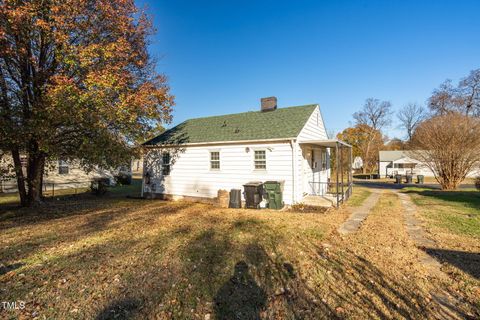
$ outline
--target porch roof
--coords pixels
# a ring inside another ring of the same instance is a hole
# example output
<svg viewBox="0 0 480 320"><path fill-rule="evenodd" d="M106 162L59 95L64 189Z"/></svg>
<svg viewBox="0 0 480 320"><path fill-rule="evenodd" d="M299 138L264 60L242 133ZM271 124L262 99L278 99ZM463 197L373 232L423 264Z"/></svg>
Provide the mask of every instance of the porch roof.
<svg viewBox="0 0 480 320"><path fill-rule="evenodd" d="M333 148L337 146L338 145L342 145L340 146L351 148L352 146L341 140L337 139L326 139L324 140L315 140L299 141L299 144L308 145L314 145Z"/></svg>

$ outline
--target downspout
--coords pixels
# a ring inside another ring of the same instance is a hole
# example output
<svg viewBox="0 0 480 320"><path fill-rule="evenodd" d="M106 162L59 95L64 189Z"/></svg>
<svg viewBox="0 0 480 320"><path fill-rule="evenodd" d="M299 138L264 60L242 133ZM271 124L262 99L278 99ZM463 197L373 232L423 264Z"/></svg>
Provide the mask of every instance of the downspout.
<svg viewBox="0 0 480 320"><path fill-rule="evenodd" d="M296 185L295 178L296 158L296 147L295 140L293 139L291 140L290 141L290 145L292 149L292 204L296 203Z"/></svg>
<svg viewBox="0 0 480 320"><path fill-rule="evenodd" d="M144 196L144 184L146 168L146 161L147 151L146 148L142 154L143 166L141 181L141 198L145 197Z"/></svg>

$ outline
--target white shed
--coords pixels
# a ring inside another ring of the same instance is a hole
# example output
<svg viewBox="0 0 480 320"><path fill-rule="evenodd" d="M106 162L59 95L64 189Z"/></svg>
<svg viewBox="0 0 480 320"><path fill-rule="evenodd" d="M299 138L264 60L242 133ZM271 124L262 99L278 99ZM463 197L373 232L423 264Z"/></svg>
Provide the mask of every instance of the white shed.
<svg viewBox="0 0 480 320"><path fill-rule="evenodd" d="M279 180L284 182L283 199L286 205L302 202L306 196L317 196L328 197L331 192L329 185L330 173L329 146L336 146L328 139L323 119L318 104L284 108L276 108L276 99L272 98L265 104L262 98L262 106L260 111L209 117L187 120L145 143L144 172L142 191L144 196L163 198L215 198L219 190L243 189L243 184L253 181Z"/></svg>

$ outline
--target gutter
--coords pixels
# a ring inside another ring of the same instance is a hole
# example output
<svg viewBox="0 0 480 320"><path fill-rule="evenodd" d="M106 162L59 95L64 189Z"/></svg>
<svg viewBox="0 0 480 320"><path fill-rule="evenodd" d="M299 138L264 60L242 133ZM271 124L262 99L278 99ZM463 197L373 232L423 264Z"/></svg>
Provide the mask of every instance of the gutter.
<svg viewBox="0 0 480 320"><path fill-rule="evenodd" d="M285 138L262 139L256 140L244 140L224 141L202 142L193 143L175 144L169 144L161 145L163 144L153 145L143 145L143 147L148 148L162 148L177 147L198 146L211 145L234 144L256 143L269 142L285 142L294 141L295 138L290 138Z"/></svg>
<svg viewBox="0 0 480 320"><path fill-rule="evenodd" d="M295 180L296 173L295 175L296 170L295 169L297 168L296 161L297 157L296 153L297 149L296 148L296 144L295 139L291 139L289 142L292 149L292 204L295 204L296 202L296 178Z"/></svg>
<svg viewBox="0 0 480 320"><path fill-rule="evenodd" d="M145 197L144 196L145 179L144 177L145 177L146 160L145 159L146 155L143 155L143 163L142 168L143 168L142 172L141 183L141 198Z"/></svg>

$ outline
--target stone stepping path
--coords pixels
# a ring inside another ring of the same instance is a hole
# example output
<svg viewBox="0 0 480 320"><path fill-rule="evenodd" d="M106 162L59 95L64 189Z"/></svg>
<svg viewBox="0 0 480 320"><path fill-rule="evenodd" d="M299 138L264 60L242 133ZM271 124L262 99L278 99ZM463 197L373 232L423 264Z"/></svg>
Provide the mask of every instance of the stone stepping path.
<svg viewBox="0 0 480 320"><path fill-rule="evenodd" d="M404 208L404 212L405 226L407 232L410 237L414 242L417 247L422 248L431 248L436 246L436 243L432 240L428 238L421 224L421 222L415 215L417 208L408 195L400 192L397 193ZM440 271L441 264L435 259L422 250L419 258L420 262L433 271L439 274L444 273Z"/></svg>
<svg viewBox="0 0 480 320"><path fill-rule="evenodd" d="M350 217L336 230L342 235L347 235L356 232L360 227L362 223L368 215L377 202L380 196L381 190L371 189L372 193L363 203L360 207L354 208Z"/></svg>
<svg viewBox="0 0 480 320"><path fill-rule="evenodd" d="M409 195L400 192L396 192L404 208L405 227L408 234L418 248L431 248L437 246L434 240L428 238L421 224L421 221L416 217L417 207L412 201ZM437 303L440 309L439 319L464 319L464 315L458 311L457 306L462 302L445 291L441 290L437 290L431 293L432 299ZM419 262L423 264L429 271L433 275L435 275L441 278L445 278L449 277L441 270L441 263L423 250L419 250Z"/></svg>

